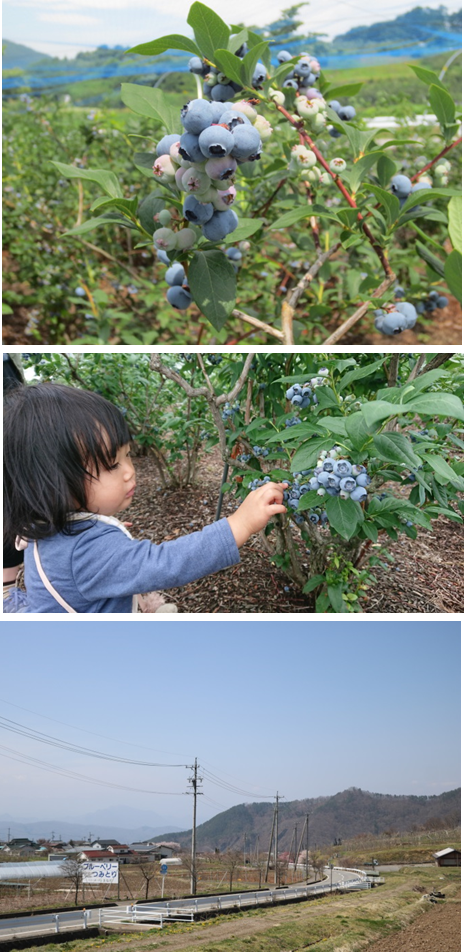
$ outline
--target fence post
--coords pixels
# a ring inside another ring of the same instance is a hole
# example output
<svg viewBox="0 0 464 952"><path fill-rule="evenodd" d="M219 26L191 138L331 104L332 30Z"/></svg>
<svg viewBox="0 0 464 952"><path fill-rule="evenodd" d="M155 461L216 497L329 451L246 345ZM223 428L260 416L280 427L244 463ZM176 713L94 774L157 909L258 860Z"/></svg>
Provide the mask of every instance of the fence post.
<svg viewBox="0 0 464 952"><path fill-rule="evenodd" d="M85 931L87 928L87 912L84 908L83 913L83 927Z"/></svg>
<svg viewBox="0 0 464 952"><path fill-rule="evenodd" d="M59 933L60 929L59 928L59 916L57 915L56 914L54 918L55 924L55 932L58 933Z"/></svg>

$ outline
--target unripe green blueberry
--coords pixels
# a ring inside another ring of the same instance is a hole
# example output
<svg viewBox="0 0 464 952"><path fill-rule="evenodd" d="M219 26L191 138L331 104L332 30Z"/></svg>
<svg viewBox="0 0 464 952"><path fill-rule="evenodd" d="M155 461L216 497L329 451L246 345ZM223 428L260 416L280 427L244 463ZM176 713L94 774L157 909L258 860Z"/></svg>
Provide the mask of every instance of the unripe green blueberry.
<svg viewBox="0 0 464 952"><path fill-rule="evenodd" d="M182 177L182 189L188 193L197 194L195 193L201 194L207 191L210 187L210 179L204 172L200 172L192 168L185 171Z"/></svg>
<svg viewBox="0 0 464 952"><path fill-rule="evenodd" d="M192 247L195 243L197 239L197 233L192 227L188 227L180 230L176 236L176 245L178 250L187 250Z"/></svg>
<svg viewBox="0 0 464 952"><path fill-rule="evenodd" d="M157 218L158 221L161 226L168 226L171 221L171 214L168 209L164 209L158 213Z"/></svg>
<svg viewBox="0 0 464 952"><path fill-rule="evenodd" d="M325 115L321 112L314 115L311 121L312 129L315 133L320 133L325 127L327 123L327 119Z"/></svg>
<svg viewBox="0 0 464 952"><path fill-rule="evenodd" d="M264 116L258 115L256 120L254 126L259 132L261 139L267 139L271 137L273 132L273 128L270 123Z"/></svg>
<svg viewBox="0 0 464 952"><path fill-rule="evenodd" d="M319 181L321 185L328 185L332 183L332 178L329 174L328 172L323 172L320 176L320 177Z"/></svg>
<svg viewBox="0 0 464 952"><path fill-rule="evenodd" d="M231 104L231 108L243 114L253 123L256 121L258 114L251 104L245 100L242 100L238 102Z"/></svg>
<svg viewBox="0 0 464 952"><path fill-rule="evenodd" d="M162 182L170 182L175 176L175 167L169 155L162 155L156 159L153 165L153 172L156 178L157 178Z"/></svg>
<svg viewBox="0 0 464 952"><path fill-rule="evenodd" d="M300 178L313 184L319 183L319 174L317 170L313 169L303 169L300 173Z"/></svg>
<svg viewBox="0 0 464 952"><path fill-rule="evenodd" d="M153 237L154 246L158 249L168 251L174 250L177 245L177 237L173 230L163 226L155 231Z"/></svg>
<svg viewBox="0 0 464 952"><path fill-rule="evenodd" d="M317 160L315 153L313 151L302 145L296 145L292 147L291 154L291 161L290 163L291 167L298 168L310 169L316 164Z"/></svg>
<svg viewBox="0 0 464 952"><path fill-rule="evenodd" d="M346 167L346 162L341 158L337 157L333 159L329 162L330 169L334 172L339 173L345 171Z"/></svg>
<svg viewBox="0 0 464 952"><path fill-rule="evenodd" d="M269 94L271 99L278 105L284 105L285 101L285 97L284 93L280 90L270 90Z"/></svg>
<svg viewBox="0 0 464 952"><path fill-rule="evenodd" d="M446 175L449 170L448 169L442 162L441 164L437 165L434 170L437 175Z"/></svg>

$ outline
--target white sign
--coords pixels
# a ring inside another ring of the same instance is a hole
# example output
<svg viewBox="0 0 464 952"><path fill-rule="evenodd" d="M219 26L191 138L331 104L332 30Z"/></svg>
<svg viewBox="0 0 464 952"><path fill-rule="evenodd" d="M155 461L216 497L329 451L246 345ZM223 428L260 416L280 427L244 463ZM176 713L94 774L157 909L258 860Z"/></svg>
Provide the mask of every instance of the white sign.
<svg viewBox="0 0 464 952"><path fill-rule="evenodd" d="M118 882L118 878L119 866L117 862L86 862L82 864L82 882L85 884L96 884L101 883L106 884Z"/></svg>

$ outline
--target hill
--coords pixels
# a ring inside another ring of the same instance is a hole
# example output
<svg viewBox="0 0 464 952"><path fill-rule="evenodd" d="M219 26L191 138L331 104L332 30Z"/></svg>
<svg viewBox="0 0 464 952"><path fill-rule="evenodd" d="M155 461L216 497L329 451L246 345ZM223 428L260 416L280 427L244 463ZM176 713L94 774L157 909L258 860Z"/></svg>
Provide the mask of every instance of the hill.
<svg viewBox="0 0 464 952"><path fill-rule="evenodd" d="M306 815L309 814L309 840L312 848L332 844L334 840L350 838L363 833L379 834L385 831L407 831L434 819L445 822L451 827L460 823L460 788L437 796L411 796L378 794L355 788L350 788L333 796L284 802L279 805L279 845L281 849L289 848L295 826L301 831ZM273 810L273 803L253 803L237 805L197 827L197 850L221 850L243 847L245 833L252 848L259 838L260 849L265 849L271 833ZM174 839L183 846L188 847L192 831L176 832L153 839Z"/></svg>
<svg viewBox="0 0 464 952"><path fill-rule="evenodd" d="M422 45L433 43L437 46L448 49L449 40L454 40L457 49L461 46L462 10L449 14L443 5L437 9L425 8L419 6L391 20L380 22L367 26L354 27L344 34L336 36L333 41L334 48L341 51L353 47L364 50L388 48L404 45L409 47L415 43Z"/></svg>
<svg viewBox="0 0 464 952"><path fill-rule="evenodd" d="M41 60L51 60L50 56L39 52L25 45L15 43L7 39L2 39L3 53L3 70L16 69L25 69Z"/></svg>

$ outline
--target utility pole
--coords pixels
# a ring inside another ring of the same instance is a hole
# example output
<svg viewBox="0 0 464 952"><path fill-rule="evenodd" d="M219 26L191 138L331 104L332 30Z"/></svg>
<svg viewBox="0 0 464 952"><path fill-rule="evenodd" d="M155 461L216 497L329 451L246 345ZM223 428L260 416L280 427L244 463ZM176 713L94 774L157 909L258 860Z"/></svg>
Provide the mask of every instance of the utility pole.
<svg viewBox="0 0 464 952"><path fill-rule="evenodd" d="M274 836L274 832L275 830L274 851L275 879L276 887L278 884L278 810L279 800L284 798L277 793L275 798L276 802L274 807L273 822L269 847L265 881L268 881L268 876L270 864L270 860L272 851L272 844Z"/></svg>
<svg viewBox="0 0 464 952"><path fill-rule="evenodd" d="M244 833L244 867L246 864L246 849L247 839L247 835L248 834Z"/></svg>
<svg viewBox="0 0 464 952"><path fill-rule="evenodd" d="M191 875L190 890L192 895L196 895L196 888L197 884L196 873L196 821L197 799L198 794L202 792L197 788L201 782L201 778L198 777L198 769L197 758L195 758L195 762L192 768L193 772L193 776L187 781L192 785L193 801L193 814L192 835L191 858Z"/></svg>

